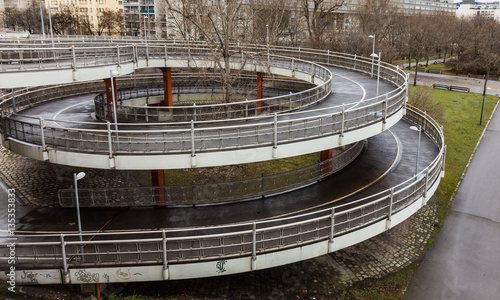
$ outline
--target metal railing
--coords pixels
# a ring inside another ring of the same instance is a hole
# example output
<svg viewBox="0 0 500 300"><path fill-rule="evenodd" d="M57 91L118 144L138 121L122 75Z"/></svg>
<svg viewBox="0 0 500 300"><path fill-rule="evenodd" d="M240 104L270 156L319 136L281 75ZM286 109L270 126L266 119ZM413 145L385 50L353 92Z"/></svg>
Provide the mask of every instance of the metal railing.
<svg viewBox="0 0 500 300"><path fill-rule="evenodd" d="M1 130L5 138L9 138L39 146L44 150L48 148L59 150L113 155L131 153L139 154L166 153L190 153L193 157L197 152L259 146L277 146L282 143L338 134L342 135L347 131L386 120L390 116L399 111L405 106L407 95L407 74L392 66L382 66L381 78L397 85L396 89L378 97L366 100L355 108L339 106L316 110L314 116L302 116L300 112L287 114L285 118L276 114L257 123L230 123L234 120L218 120L214 122L192 121L188 123L174 123L181 126L172 127L168 124L118 124L118 130L109 123L105 124L51 120L46 120L36 117L9 115L22 107L29 107L55 96L50 94L60 93L55 89L36 89L20 101L19 97L8 97L0 103L3 120ZM371 60L352 56L332 54L326 51L310 52L276 48L275 52L281 51L291 56L296 55L298 60L303 57L339 67L366 72L371 68ZM127 51L120 52L121 47L99 48L101 55L98 60L127 61L144 55L149 59L153 57L169 57L159 50L169 51L171 47L167 45L163 47L134 46ZM308 90L304 96L307 102L313 103L323 98L331 89L324 86L320 89L316 89L312 96ZM315 73L319 77L328 75L329 71L310 64L303 64L303 70ZM299 65L295 59L286 58L282 60L277 60L275 64L295 70ZM200 53L206 53L206 48L187 48L187 56L194 61L194 57ZM280 106L286 107L291 98L283 97ZM94 90L96 83L90 83L86 92ZM42 91L49 94L40 97L36 94ZM98 51L95 49L78 49L78 51ZM185 56L186 49L176 46L177 51L183 50ZM249 50L259 50L258 46L251 46ZM76 47L67 53L75 53ZM111 53L107 57L106 50ZM91 53L93 58L97 53ZM82 54L81 60L86 57Z"/></svg>
<svg viewBox="0 0 500 300"><path fill-rule="evenodd" d="M59 268L66 274L69 268L81 266L96 266L145 265L160 264L166 270L170 264L178 264L239 257L251 257L255 260L259 255L327 240L333 242L339 236L354 233L359 229L384 219L390 221L393 215L401 211L422 197L429 197L428 192L439 179L444 170L445 150L442 130L435 121L421 113L410 108L408 112L410 121L416 121L435 142L439 152L433 161L423 170L413 177L385 191L345 204L288 217L241 224L182 229L147 231L84 233L84 251L80 252L81 244L78 234L16 234L16 267ZM8 251L8 242L0 242L0 253ZM8 255L1 255L0 265L7 266ZM0 236L3 241L10 236Z"/></svg>
<svg viewBox="0 0 500 300"><path fill-rule="evenodd" d="M117 96L116 114L118 122L180 122L218 120L224 120L234 118L242 118L250 116L259 116L296 110L312 104L303 97L303 92L297 92L302 86L304 90L311 90L311 84L303 81L287 79L275 79L273 75L269 80L270 84L264 90L265 99L257 101L257 88L248 90L251 83L256 87L256 76L240 75L237 80L242 84L232 89L233 103L229 104L223 103L225 88L219 84L208 85L202 81L194 86L177 85L172 88L174 106L148 106L160 103L164 94L164 87L152 84L141 89L118 89ZM105 94L101 93L94 98L96 117L103 120L109 119L113 114L113 104L108 102ZM190 78L192 84L194 77L207 76L214 79L222 77L220 73L205 74L199 73ZM133 78L127 81L121 80L120 85L131 86ZM162 77L150 77L153 82L162 84ZM193 94L203 94L207 96L205 100L196 99ZM286 102L282 100L287 97ZM137 103L138 99L143 99Z"/></svg>
<svg viewBox="0 0 500 300"><path fill-rule="evenodd" d="M282 193L312 184L340 170L352 162L362 152L364 143L362 141L350 146L340 153L329 159L305 167L282 173L239 181L208 184L179 185L173 186L138 187L104 188L97 188L79 189L79 207L109 207L132 206L164 206L220 203L238 201ZM59 190L59 204L64 207L72 207L76 206L74 189Z"/></svg>

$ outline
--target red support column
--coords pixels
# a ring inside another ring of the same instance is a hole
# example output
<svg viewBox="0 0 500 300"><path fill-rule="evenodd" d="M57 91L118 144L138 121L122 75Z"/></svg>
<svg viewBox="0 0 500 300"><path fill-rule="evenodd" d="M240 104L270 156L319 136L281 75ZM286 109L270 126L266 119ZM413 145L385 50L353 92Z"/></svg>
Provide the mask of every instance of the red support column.
<svg viewBox="0 0 500 300"><path fill-rule="evenodd" d="M173 106L172 86L171 69L170 67L164 67L160 68L163 74L164 90L164 98L162 102L161 101L160 106Z"/></svg>
<svg viewBox="0 0 500 300"><path fill-rule="evenodd" d="M162 187L165 185L164 182L164 170L153 170L151 171L152 181L152 187ZM165 189L161 188L159 189L155 189L154 192L154 202L156 203L165 204Z"/></svg>
<svg viewBox="0 0 500 300"><path fill-rule="evenodd" d="M112 105L111 105L113 97L111 82L110 78L104 78L106 93L107 110L106 119L112 122L113 121L112 110ZM115 98L115 103L116 105L117 95L117 90L116 77L114 77L113 80L114 93L116 97Z"/></svg>
<svg viewBox="0 0 500 300"><path fill-rule="evenodd" d="M263 97L263 83L262 74L261 72L257 72L257 99L262 99ZM263 103L260 101L258 101L257 104L257 112L259 112L260 113L264 107Z"/></svg>
<svg viewBox="0 0 500 300"><path fill-rule="evenodd" d="M332 171L332 162L325 162L333 157L333 149L329 149L320 152L320 173L321 175L325 175Z"/></svg>

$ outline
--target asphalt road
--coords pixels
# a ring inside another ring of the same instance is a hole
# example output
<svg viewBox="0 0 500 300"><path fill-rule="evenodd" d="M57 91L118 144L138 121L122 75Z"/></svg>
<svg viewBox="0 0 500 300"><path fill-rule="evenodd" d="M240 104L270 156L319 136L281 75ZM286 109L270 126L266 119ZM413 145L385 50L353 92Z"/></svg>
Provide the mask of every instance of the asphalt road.
<svg viewBox="0 0 500 300"><path fill-rule="evenodd" d="M500 183L499 179L500 173L500 113L497 109L481 141L455 198L448 216L445 221L443 226L431 248L426 254L407 290L404 299L500 299Z"/></svg>

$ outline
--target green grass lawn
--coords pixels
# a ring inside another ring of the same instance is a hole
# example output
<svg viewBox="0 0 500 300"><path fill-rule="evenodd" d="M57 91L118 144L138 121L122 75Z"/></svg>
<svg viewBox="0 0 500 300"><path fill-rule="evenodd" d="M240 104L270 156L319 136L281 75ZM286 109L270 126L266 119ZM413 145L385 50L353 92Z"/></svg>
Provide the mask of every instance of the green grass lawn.
<svg viewBox="0 0 500 300"><path fill-rule="evenodd" d="M440 185L436 192L438 209L436 217L439 221L427 245L430 246L442 226L451 206L451 198L459 182L467 164L481 135L498 99L494 96L487 96L485 102L482 126L479 125L481 110L482 94L469 94L437 90L432 90L433 100L444 105L444 112L441 118L441 124L444 128L445 142L447 149L445 177L441 179ZM415 262L403 269L382 279L369 279L358 283L340 295L340 299L400 299L419 264Z"/></svg>

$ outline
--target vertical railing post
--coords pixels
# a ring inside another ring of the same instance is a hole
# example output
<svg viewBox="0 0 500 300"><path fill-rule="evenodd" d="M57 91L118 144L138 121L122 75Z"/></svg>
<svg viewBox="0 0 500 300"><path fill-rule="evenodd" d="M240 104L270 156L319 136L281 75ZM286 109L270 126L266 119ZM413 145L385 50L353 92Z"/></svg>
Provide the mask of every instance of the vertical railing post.
<svg viewBox="0 0 500 300"><path fill-rule="evenodd" d="M291 112L292 108L292 92L290 92L289 101L289 109Z"/></svg>
<svg viewBox="0 0 500 300"><path fill-rule="evenodd" d="M245 99L245 116L247 119L248 115L248 99Z"/></svg>
<svg viewBox="0 0 500 300"><path fill-rule="evenodd" d="M342 107L342 112L341 125L341 129L339 137L339 144L342 145L342 139L344 135L345 123L345 105L343 102Z"/></svg>
<svg viewBox="0 0 500 300"><path fill-rule="evenodd" d="M40 117L39 120L40 129L41 133L42 147L42 151L45 152L46 150L46 143L45 139L44 130L43 117Z"/></svg>
<svg viewBox="0 0 500 300"><path fill-rule="evenodd" d="M112 137L111 123L108 121L106 121L107 125L108 139L108 144L109 158L111 159L113 156Z"/></svg>
<svg viewBox="0 0 500 300"><path fill-rule="evenodd" d="M196 166L196 160L195 143L195 129L194 120L191 120L191 166L194 167Z"/></svg>
<svg viewBox="0 0 500 300"><path fill-rule="evenodd" d="M12 95L12 101L13 109L13 113L17 113L16 105L15 96L14 88L11 89Z"/></svg>
<svg viewBox="0 0 500 300"><path fill-rule="evenodd" d="M274 113L273 133L273 158L277 158L277 154L278 138L278 118L277 113Z"/></svg>
<svg viewBox="0 0 500 300"><path fill-rule="evenodd" d="M327 53L327 64L331 63L330 62L330 50L328 50Z"/></svg>
<svg viewBox="0 0 500 300"><path fill-rule="evenodd" d="M119 45L116 46L117 52L117 66L120 67L121 58L120 55L120 49Z"/></svg>
<svg viewBox="0 0 500 300"><path fill-rule="evenodd" d="M428 185L429 169L427 168L425 172L425 183L423 197L426 198L427 198Z"/></svg>
<svg viewBox="0 0 500 300"><path fill-rule="evenodd" d="M354 55L354 70L356 70L357 59L357 55L355 53Z"/></svg>
<svg viewBox="0 0 500 300"><path fill-rule="evenodd" d="M391 227L391 221L393 209L393 204L394 192L394 188L391 188L390 190L390 194L389 198L390 202L389 205L389 209L388 216L386 222L386 229L390 229Z"/></svg>
<svg viewBox="0 0 500 300"><path fill-rule="evenodd" d="M335 228L334 230L335 222L335 207L331 208L330 221L330 227L329 246L329 252L332 252L333 250L331 247L333 246L334 240Z"/></svg>
<svg viewBox="0 0 500 300"><path fill-rule="evenodd" d="M164 47L164 53L165 57L164 60L165 66L167 65L168 51L167 44L165 44Z"/></svg>
<svg viewBox="0 0 500 300"><path fill-rule="evenodd" d="M68 268L66 253L66 248L65 250L66 243L64 240L64 234L61 233L60 236L61 246L61 250L63 265L63 282L67 284L69 283L69 279Z"/></svg>
<svg viewBox="0 0 500 300"><path fill-rule="evenodd" d="M76 70L76 55L74 45L71 46L72 58L72 69L75 70Z"/></svg>
<svg viewBox="0 0 500 300"><path fill-rule="evenodd" d="M390 202L389 207L388 220L391 221L392 214L393 208L394 189L395 188L391 188L390 191Z"/></svg>
<svg viewBox="0 0 500 300"><path fill-rule="evenodd" d="M196 107L196 103L193 103L193 120L195 121L197 120Z"/></svg>
<svg viewBox="0 0 500 300"><path fill-rule="evenodd" d="M385 97L384 108L384 123L386 123L388 110L388 95L387 93Z"/></svg>
<svg viewBox="0 0 500 300"><path fill-rule="evenodd" d="M168 280L169 278L168 268L167 249L167 244L166 231L164 230L162 230L162 242L163 260L163 278L164 280Z"/></svg>
<svg viewBox="0 0 500 300"><path fill-rule="evenodd" d="M257 236L256 231L256 224L257 223L253 222L252 229L252 270L254 270L256 266L256 259L257 261L256 252L256 240Z"/></svg>

